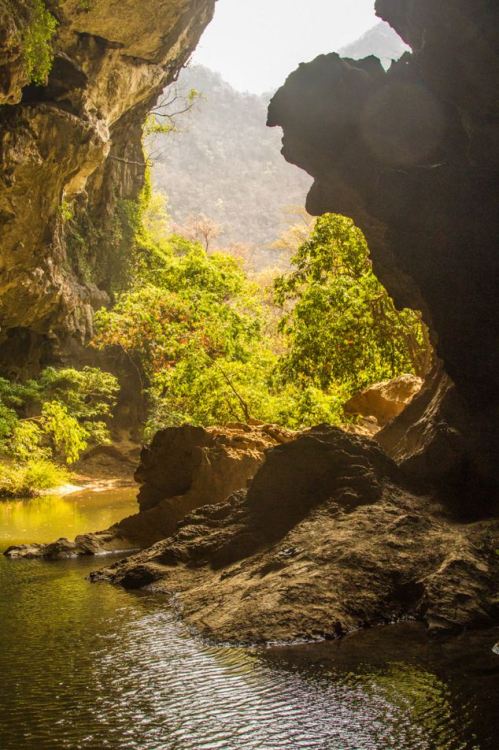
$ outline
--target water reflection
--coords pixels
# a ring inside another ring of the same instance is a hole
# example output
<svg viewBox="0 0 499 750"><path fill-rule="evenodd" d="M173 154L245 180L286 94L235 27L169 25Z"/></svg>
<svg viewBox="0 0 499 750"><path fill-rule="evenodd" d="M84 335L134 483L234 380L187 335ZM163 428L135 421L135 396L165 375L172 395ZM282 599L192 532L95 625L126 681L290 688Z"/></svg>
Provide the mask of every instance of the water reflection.
<svg viewBox="0 0 499 750"><path fill-rule="evenodd" d="M138 510L136 499L137 491L135 487L113 489L103 492L83 491L64 496L47 496L31 499L0 500L0 551L11 544L52 541L62 536L72 538L78 534L107 528L116 522Z"/></svg>
<svg viewBox="0 0 499 750"><path fill-rule="evenodd" d="M104 584L92 585L84 578L99 561L77 560L52 563L0 559L0 675L0 749L5 750L104 750L433 750L495 750L494 730L498 730L495 701L499 680L499 660L490 651L499 634L483 633L447 643L429 642L418 627L411 625L371 631L339 643L257 650L216 647L202 643L178 623L162 598L130 593ZM91 524L89 505L80 506L80 524ZM20 534L20 523L13 512L12 534Z"/></svg>

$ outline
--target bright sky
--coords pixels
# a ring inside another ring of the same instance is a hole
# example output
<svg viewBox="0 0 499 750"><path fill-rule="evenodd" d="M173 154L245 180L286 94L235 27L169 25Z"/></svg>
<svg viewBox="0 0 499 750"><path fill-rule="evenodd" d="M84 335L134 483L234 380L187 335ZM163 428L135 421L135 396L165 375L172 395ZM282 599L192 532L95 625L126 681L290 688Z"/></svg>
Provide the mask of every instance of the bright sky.
<svg viewBox="0 0 499 750"><path fill-rule="evenodd" d="M319 54L335 51L358 38L378 21L374 13L374 0L218 0L214 19L205 32L192 61L201 64L221 73L226 80L239 90L260 93L273 89L282 84L287 76L300 62L309 61Z"/></svg>

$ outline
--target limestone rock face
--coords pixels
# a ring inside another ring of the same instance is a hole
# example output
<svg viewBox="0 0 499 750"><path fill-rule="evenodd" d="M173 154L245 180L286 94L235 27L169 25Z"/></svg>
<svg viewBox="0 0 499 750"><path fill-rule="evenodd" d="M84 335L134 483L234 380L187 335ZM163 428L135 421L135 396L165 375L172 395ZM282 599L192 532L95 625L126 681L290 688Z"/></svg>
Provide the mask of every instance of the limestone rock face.
<svg viewBox="0 0 499 750"><path fill-rule="evenodd" d="M488 455L488 474L497 477L497 456L499 452L499 311L497 300L499 214L497 210L499 178L499 110L497 90L499 75L499 5L481 0L420 0L377 0L377 13L397 30L414 50L385 72L375 57L361 61L343 60L337 54L323 55L293 72L270 104L268 124L283 126L283 153L286 159L305 169L316 180L308 197L307 210L316 215L330 210L351 216L367 235L376 272L399 304L421 309L435 337L438 353L468 408L477 417L469 426L482 455Z"/></svg>
<svg viewBox="0 0 499 750"><path fill-rule="evenodd" d="M28 86L23 72L22 25L27 12L24 0L0 1L0 102L16 105L1 107L0 119L0 364L8 366L14 340L28 337L34 359L42 359L47 349L55 356L68 346L68 339L85 342L91 332L93 309L107 302L113 276L119 276L121 259L113 256L107 237L116 229L116 210L121 200L135 198L142 185L145 165L141 147L142 120L167 82L172 81L193 50L213 12L214 0L149 0L139 3L132 0L83 3L78 0L65 0L49 6L59 23L54 43L55 61L46 86ZM79 241L76 251L71 252L71 232Z"/></svg>
<svg viewBox="0 0 499 750"><path fill-rule="evenodd" d="M27 20L25 9L21 0L0 0L0 104L14 104L20 100L23 87L28 83L23 57L23 50L22 39Z"/></svg>
<svg viewBox="0 0 499 750"><path fill-rule="evenodd" d="M344 406L345 413L375 418L380 426L384 426L401 413L421 389L423 382L421 378L409 374L405 374L391 380L377 383L352 397Z"/></svg>

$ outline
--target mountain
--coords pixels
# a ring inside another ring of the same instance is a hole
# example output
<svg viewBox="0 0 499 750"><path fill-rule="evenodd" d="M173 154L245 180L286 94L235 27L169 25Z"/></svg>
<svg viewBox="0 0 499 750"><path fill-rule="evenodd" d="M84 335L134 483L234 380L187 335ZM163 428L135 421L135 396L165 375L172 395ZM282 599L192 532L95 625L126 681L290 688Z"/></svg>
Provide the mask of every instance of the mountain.
<svg viewBox="0 0 499 750"><path fill-rule="evenodd" d="M406 51L410 51L410 49L390 26L384 22L380 22L373 27L357 40L341 49L340 54L344 57L349 57L353 59L361 59L370 55L373 55L379 58L385 68L388 68L393 60L398 60Z"/></svg>
<svg viewBox="0 0 499 750"><path fill-rule="evenodd" d="M173 116L177 131L152 136L149 144L153 165L152 175L155 188L168 196L170 213L175 223L181 226L192 223L192 218L204 215L221 226L221 232L216 244L224 247L241 244L250 246L250 253L256 266L273 265L278 259L277 253L269 248L294 219L289 214L289 206L303 206L312 181L306 173L287 163L281 155L281 130L266 127L267 109L272 93L261 96L237 91L224 81L220 75L202 66L194 66L183 69L174 92L180 96L167 110L170 114L183 109L182 100L193 88L200 93L189 112ZM398 59L408 48L388 24L381 22L356 41L340 51L345 56L359 58L375 53L387 68L392 59Z"/></svg>
<svg viewBox="0 0 499 750"><path fill-rule="evenodd" d="M179 131L154 136L152 177L155 188L168 196L170 214L180 226L194 216L205 215L222 226L222 233L217 242L223 246L239 243L252 245L261 250L269 247L290 222L285 213L285 208L294 205L303 206L312 181L306 173L287 163L281 155L281 130L266 127L267 109L271 94L262 96L238 92L225 82L219 74L201 66L192 66L182 72L177 87L180 94L196 88L200 95L195 101L191 111L174 119Z"/></svg>

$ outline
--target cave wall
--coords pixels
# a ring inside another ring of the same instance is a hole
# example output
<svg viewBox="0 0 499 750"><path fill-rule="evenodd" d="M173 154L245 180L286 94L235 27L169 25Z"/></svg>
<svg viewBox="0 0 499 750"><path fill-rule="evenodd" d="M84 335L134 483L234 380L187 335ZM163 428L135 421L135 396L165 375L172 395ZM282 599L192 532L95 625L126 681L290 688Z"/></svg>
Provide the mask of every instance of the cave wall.
<svg viewBox="0 0 499 750"><path fill-rule="evenodd" d="M307 210L316 215L329 211L350 215L367 235L376 272L399 304L421 309L434 335L438 354L472 417L469 428L476 461L482 463L482 473L496 475L499 451L499 306L497 302L499 267L497 240L499 233L498 193L499 189L499 6L494 0L377 0L376 13L391 25L413 49L386 72L375 57L356 62L331 54L321 56L293 72L275 96L269 108L269 125L283 127L283 153L286 159L306 170L315 180L307 200Z"/></svg>
<svg viewBox="0 0 499 750"><path fill-rule="evenodd" d="M126 261L116 240L118 207L122 200L136 198L143 184L144 164L141 141L143 119L166 84L174 80L213 14L215 0L87 0L63 0L46 2L59 24L54 42L55 60L46 86L28 85L23 58L23 34L27 21L27 0L0 0L0 369L11 374L33 371L37 366L64 358L65 352L74 351L76 343L85 344L92 330L92 311L109 301L114 276L119 276Z"/></svg>

